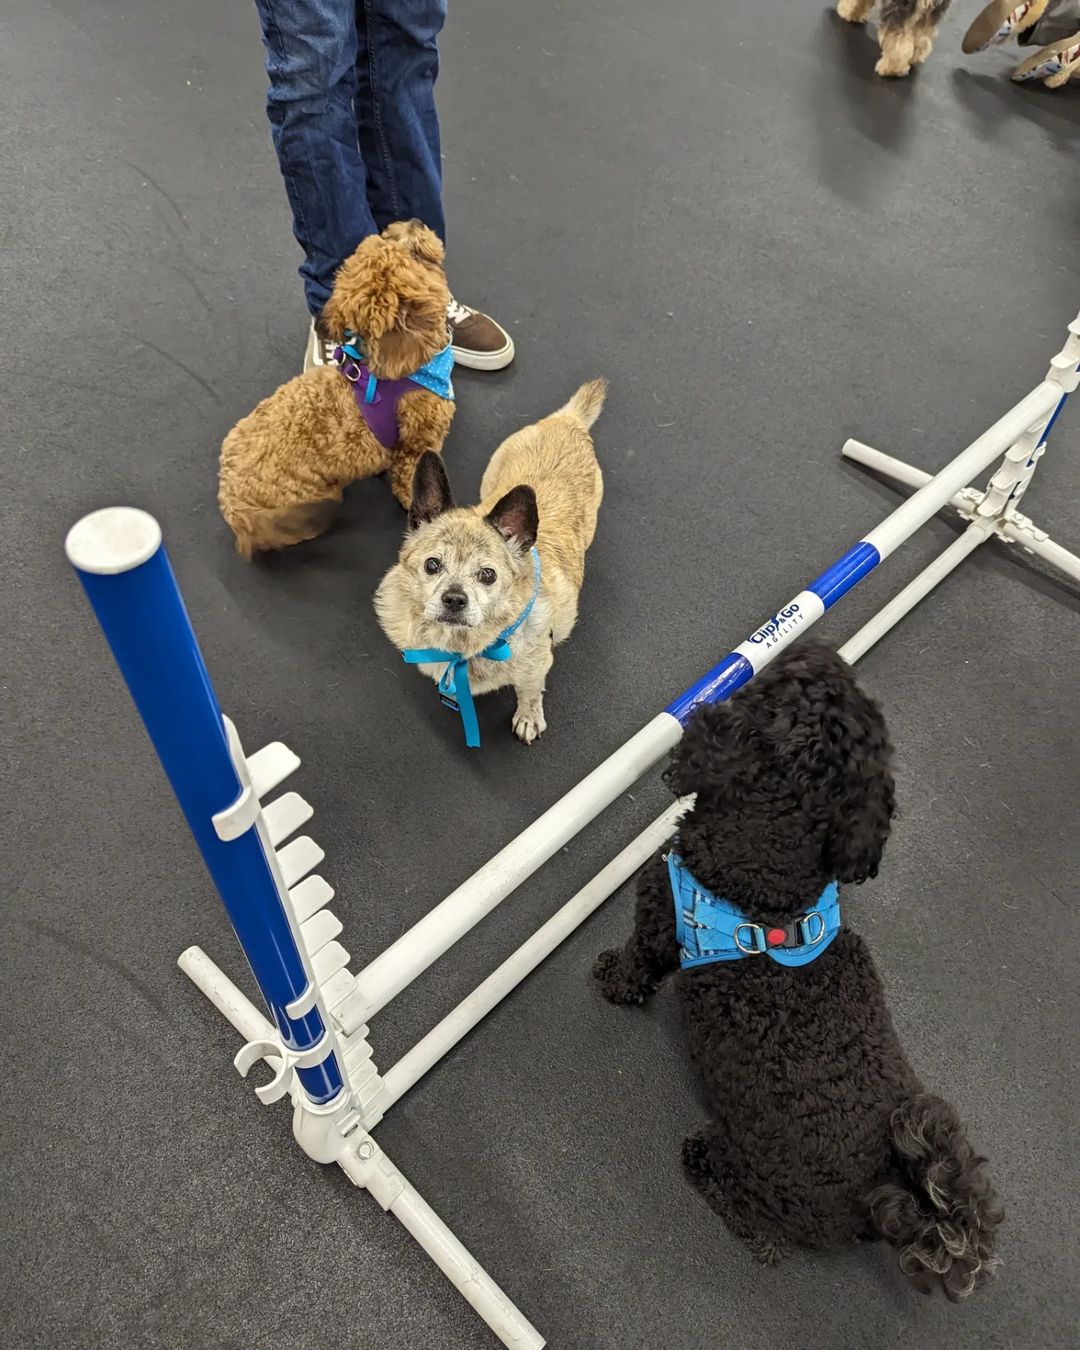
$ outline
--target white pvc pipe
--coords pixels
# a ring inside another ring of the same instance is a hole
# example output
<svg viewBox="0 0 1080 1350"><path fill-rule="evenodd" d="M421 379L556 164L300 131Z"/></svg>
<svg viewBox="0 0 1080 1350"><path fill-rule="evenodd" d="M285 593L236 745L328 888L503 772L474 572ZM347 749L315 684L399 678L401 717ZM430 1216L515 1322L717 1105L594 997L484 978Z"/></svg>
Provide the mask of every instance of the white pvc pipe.
<svg viewBox="0 0 1080 1350"><path fill-rule="evenodd" d="M1001 527L1001 533L1009 540L1016 543L1024 549L1035 554L1073 580L1080 583L1080 558L1048 538L1041 537L1030 529L1018 526L1011 521L1004 521Z"/></svg>
<svg viewBox="0 0 1080 1350"><path fill-rule="evenodd" d="M394 1214L498 1337L510 1350L541 1350L546 1342L369 1136L363 1135L360 1143L348 1146L336 1160L355 1184L369 1191L383 1208ZM247 1041L268 1040L276 1035L272 1024L198 946L191 946L177 960L182 970ZM275 1066L279 1061L269 1056L267 1062Z"/></svg>
<svg viewBox="0 0 1080 1350"><path fill-rule="evenodd" d="M247 1042L265 1041L275 1038L278 1033L270 1021L236 986L199 946L193 944L178 957L178 966ZM275 1059L266 1061L275 1065L280 1061Z"/></svg>
<svg viewBox="0 0 1080 1350"><path fill-rule="evenodd" d="M841 448L842 455L893 479L908 487L921 488L931 481L931 474L853 438L849 438ZM963 510L964 500L962 494L954 494L951 505Z"/></svg>
<svg viewBox="0 0 1080 1350"><path fill-rule="evenodd" d="M982 543L993 536L994 532L989 521L975 521L930 564L922 571L839 649L839 655L851 665L859 659L890 630L923 598Z"/></svg>
<svg viewBox="0 0 1080 1350"><path fill-rule="evenodd" d="M1025 433L1040 427L1047 421L1063 396L1059 385L1044 381L972 443L864 537L865 542L875 547L883 559L930 519L976 476L1002 455Z"/></svg>
<svg viewBox="0 0 1080 1350"><path fill-rule="evenodd" d="M1080 582L1080 558L1031 527L1007 518L1000 518L996 523L996 532L1006 541L1018 544L1024 549L1036 555L1074 580ZM849 439L842 448L843 455L889 477L902 484L916 489L924 486L932 479L929 473L856 440ZM951 505L965 515L970 515L973 503L961 492L952 496Z"/></svg>
<svg viewBox="0 0 1080 1350"><path fill-rule="evenodd" d="M678 743L682 731L678 720L665 711L651 721L375 959L355 976L368 1017L376 1013L612 802L620 794Z"/></svg>
<svg viewBox="0 0 1080 1350"><path fill-rule="evenodd" d="M446 1054L616 890L665 844L689 803L686 799L674 803L609 863L383 1076L383 1092L377 1105L384 1110L394 1103Z"/></svg>
<svg viewBox="0 0 1080 1350"><path fill-rule="evenodd" d="M355 1150L347 1149L338 1161L343 1169L357 1185L367 1189L381 1205L396 1217L498 1337L504 1346L519 1350L540 1350L546 1343L544 1339L392 1163L380 1149L361 1160ZM369 1138L358 1147L378 1149Z"/></svg>

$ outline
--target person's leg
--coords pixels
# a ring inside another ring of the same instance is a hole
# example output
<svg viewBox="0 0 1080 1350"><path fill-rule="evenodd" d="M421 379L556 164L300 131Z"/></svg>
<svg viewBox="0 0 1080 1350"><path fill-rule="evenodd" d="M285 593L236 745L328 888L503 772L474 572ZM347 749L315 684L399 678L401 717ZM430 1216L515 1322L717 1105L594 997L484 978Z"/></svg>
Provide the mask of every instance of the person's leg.
<svg viewBox="0 0 1080 1350"><path fill-rule="evenodd" d="M309 311L317 317L330 294L336 269L364 237L378 230L368 203L368 177L358 144L353 107L356 90L357 38L354 0L256 0L261 23L269 85L267 109L274 143L292 211L295 235L305 254L300 270Z"/></svg>
<svg viewBox="0 0 1080 1350"><path fill-rule="evenodd" d="M358 142L368 170L367 195L375 222L380 228L395 220L418 217L445 241L446 231L442 200L440 132L433 92L439 67L437 40L446 16L446 0L354 0L358 39L356 121ZM508 366L514 356L514 345L508 333L491 317L453 300L447 315L455 361L472 369L495 370Z"/></svg>
<svg viewBox="0 0 1080 1350"><path fill-rule="evenodd" d="M445 242L446 232L443 208L440 136L434 93L439 66L437 39L446 19L446 0L355 0L355 20L358 40L356 72L357 96L355 105L358 142L368 171L367 200L378 229L396 220L419 218Z"/></svg>

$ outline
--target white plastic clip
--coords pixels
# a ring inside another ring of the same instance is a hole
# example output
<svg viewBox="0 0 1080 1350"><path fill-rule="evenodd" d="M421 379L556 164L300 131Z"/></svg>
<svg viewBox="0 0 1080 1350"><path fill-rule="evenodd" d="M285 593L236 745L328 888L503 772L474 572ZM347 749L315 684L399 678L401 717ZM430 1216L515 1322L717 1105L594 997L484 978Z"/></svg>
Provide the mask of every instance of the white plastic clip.
<svg viewBox="0 0 1080 1350"><path fill-rule="evenodd" d="M235 840L252 828L259 815L259 799L252 786L248 775L241 745L235 726L228 717L223 717L229 753L241 784L241 793L232 804L212 816L212 823L219 838L224 842Z"/></svg>
<svg viewBox="0 0 1080 1350"><path fill-rule="evenodd" d="M259 813L259 801L250 785L247 785L233 804L212 816L212 822L219 839L225 842L235 840L248 831L254 825Z"/></svg>
<svg viewBox="0 0 1080 1350"><path fill-rule="evenodd" d="M290 1019L296 1020L310 1013L315 1006L318 993L318 986L313 982L309 982L303 993L296 999L285 1005L285 1011Z"/></svg>
<svg viewBox="0 0 1080 1350"><path fill-rule="evenodd" d="M245 1079L251 1068L262 1059L277 1058L279 1062L278 1068L271 1082L255 1088L256 1095L262 1103L268 1105L277 1101L291 1090L294 1070L291 1057L279 1042L266 1040L248 1042L234 1057L234 1066Z"/></svg>
<svg viewBox="0 0 1080 1350"><path fill-rule="evenodd" d="M295 1050L276 1040L261 1039L245 1044L234 1058L234 1066L245 1079L251 1068L261 1060L278 1060L278 1067L270 1083L256 1087L255 1092L261 1102L270 1105L292 1091L294 1071L298 1068L311 1068L321 1063L333 1052L334 1046L331 1034L328 1030L315 1044L303 1050Z"/></svg>

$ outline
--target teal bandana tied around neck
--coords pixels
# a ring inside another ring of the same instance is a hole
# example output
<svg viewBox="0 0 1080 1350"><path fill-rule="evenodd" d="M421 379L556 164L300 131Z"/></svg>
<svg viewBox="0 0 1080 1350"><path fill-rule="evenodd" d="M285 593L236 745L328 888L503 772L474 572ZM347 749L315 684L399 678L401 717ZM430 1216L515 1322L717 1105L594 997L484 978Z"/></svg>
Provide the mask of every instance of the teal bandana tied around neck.
<svg viewBox="0 0 1080 1350"><path fill-rule="evenodd" d="M469 659L482 659L505 663L511 656L510 639L523 625L531 613L539 592L541 576L541 566L539 554L534 546L531 550L534 572L534 587L530 599L516 620L501 632L493 642L472 657L437 648L405 649L402 654L406 664L436 664L444 661L448 663L437 685L439 695L445 705L459 712L465 733L466 746L477 749L480 744L479 728L468 673Z"/></svg>

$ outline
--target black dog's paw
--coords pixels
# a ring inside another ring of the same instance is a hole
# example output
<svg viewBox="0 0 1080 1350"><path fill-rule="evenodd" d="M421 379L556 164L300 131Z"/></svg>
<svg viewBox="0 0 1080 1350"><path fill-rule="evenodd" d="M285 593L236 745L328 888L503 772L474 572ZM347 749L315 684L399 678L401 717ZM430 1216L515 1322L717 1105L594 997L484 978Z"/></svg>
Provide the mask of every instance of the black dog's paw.
<svg viewBox="0 0 1080 1350"><path fill-rule="evenodd" d="M603 996L609 1001L616 1004L628 1004L642 1002L642 995L633 990L623 971L621 953L617 950L609 950L600 954L593 963L592 974Z"/></svg>

